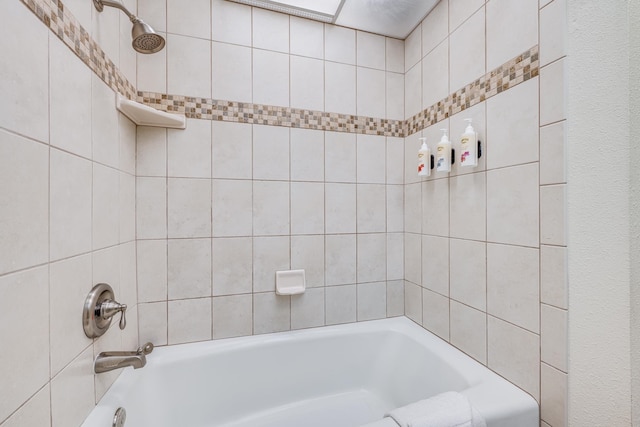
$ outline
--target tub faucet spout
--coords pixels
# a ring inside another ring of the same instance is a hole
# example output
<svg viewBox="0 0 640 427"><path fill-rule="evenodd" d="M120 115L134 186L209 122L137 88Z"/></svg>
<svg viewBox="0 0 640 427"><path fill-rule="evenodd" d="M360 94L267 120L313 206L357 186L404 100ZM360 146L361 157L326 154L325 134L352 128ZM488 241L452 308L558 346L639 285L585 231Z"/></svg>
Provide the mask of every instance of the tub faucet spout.
<svg viewBox="0 0 640 427"><path fill-rule="evenodd" d="M126 367L131 365L134 369L143 368L146 364L146 355L152 352L154 347L152 343L148 342L133 352L122 351L102 352L96 357L94 364L94 373L101 373L113 370Z"/></svg>

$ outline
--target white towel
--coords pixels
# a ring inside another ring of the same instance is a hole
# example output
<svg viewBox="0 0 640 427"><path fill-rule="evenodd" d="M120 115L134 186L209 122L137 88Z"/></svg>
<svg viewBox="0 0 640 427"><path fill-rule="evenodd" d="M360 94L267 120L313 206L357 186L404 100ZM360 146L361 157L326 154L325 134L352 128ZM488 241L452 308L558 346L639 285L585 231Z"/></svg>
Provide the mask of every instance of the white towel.
<svg viewBox="0 0 640 427"><path fill-rule="evenodd" d="M385 415L395 420L400 427L487 427L483 418L471 405L466 396L456 392L446 392L424 400L413 403L403 407L398 408Z"/></svg>

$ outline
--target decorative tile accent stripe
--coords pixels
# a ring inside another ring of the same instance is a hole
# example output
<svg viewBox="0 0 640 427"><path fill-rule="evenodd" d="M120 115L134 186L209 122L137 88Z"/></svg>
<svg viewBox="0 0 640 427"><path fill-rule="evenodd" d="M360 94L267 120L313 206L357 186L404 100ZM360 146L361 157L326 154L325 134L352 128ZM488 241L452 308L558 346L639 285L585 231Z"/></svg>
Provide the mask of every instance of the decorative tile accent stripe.
<svg viewBox="0 0 640 427"><path fill-rule="evenodd" d="M534 77L539 75L539 57L537 45L426 109L406 120L402 121L284 107L147 92L137 92L134 87L72 14L67 11L61 0L20 0L98 76L113 90L127 97L162 111L183 113L189 118L311 129L396 137L406 137L479 103Z"/></svg>
<svg viewBox="0 0 640 427"><path fill-rule="evenodd" d="M275 106L183 96L149 92L139 92L137 101L162 111L169 112L184 113L188 118L279 126L299 128L399 137L403 136L403 121L374 118L369 117Z"/></svg>
<svg viewBox="0 0 640 427"><path fill-rule="evenodd" d="M108 57L98 44L80 24L74 16L67 11L61 0L19 0L25 5L63 42L99 77L113 90L130 99L135 99L136 95L135 87Z"/></svg>
<svg viewBox="0 0 640 427"><path fill-rule="evenodd" d="M405 121L403 131L405 137L413 134L477 104L534 77L539 74L539 61L538 44L523 53L452 94Z"/></svg>

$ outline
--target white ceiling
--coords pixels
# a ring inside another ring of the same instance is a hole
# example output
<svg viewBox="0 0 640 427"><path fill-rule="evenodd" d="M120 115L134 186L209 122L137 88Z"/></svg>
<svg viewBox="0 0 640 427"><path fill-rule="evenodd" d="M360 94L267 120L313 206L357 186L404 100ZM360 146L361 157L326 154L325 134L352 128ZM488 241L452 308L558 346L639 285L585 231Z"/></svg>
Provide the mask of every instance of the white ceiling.
<svg viewBox="0 0 640 427"><path fill-rule="evenodd" d="M329 23L401 39L405 39L410 33L433 8L439 0L276 0L229 0L236 2L264 8Z"/></svg>

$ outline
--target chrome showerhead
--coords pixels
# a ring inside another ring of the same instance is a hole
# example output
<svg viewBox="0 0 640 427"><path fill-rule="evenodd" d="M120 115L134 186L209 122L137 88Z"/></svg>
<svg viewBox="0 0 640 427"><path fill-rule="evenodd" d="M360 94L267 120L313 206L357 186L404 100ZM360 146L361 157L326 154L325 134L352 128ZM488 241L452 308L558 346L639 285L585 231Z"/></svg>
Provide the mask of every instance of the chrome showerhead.
<svg viewBox="0 0 640 427"><path fill-rule="evenodd" d="M165 45L165 39L154 31L153 28L137 17L133 23L132 34L132 46L138 53L148 54L155 53L163 49Z"/></svg>
<svg viewBox="0 0 640 427"><path fill-rule="evenodd" d="M163 49L165 45L165 41L164 38L155 32L152 27L145 23L145 22L128 11L124 5L118 2L109 0L93 0L94 5L99 12L102 12L105 6L117 8L123 11L129 18L133 24L132 33L132 46L137 52L145 54L155 53Z"/></svg>

